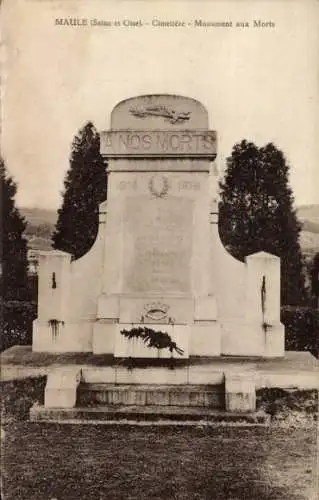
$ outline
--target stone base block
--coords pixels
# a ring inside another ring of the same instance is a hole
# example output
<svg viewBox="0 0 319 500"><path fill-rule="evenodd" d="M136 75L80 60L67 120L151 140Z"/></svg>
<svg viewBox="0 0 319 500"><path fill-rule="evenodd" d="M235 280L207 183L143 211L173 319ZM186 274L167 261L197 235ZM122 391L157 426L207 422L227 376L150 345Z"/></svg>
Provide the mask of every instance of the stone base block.
<svg viewBox="0 0 319 500"><path fill-rule="evenodd" d="M195 323L191 328L190 351L190 355L195 356L221 356L221 331L219 323L215 321L201 321Z"/></svg>
<svg viewBox="0 0 319 500"><path fill-rule="evenodd" d="M265 345L264 334L259 323L249 323L237 321L224 321L222 324L222 355L229 356L255 356L262 357L265 351Z"/></svg>
<svg viewBox="0 0 319 500"><path fill-rule="evenodd" d="M45 390L44 406L47 408L72 408L76 406L77 392L77 388L81 379L81 370L76 367L69 367L67 368L58 368L54 369L48 374L46 387Z"/></svg>
<svg viewBox="0 0 319 500"><path fill-rule="evenodd" d="M99 320L94 323L93 330L93 344L92 348L94 354L114 354L115 342L115 338L117 330L118 324L114 322L112 322L105 320Z"/></svg>
<svg viewBox="0 0 319 500"><path fill-rule="evenodd" d="M237 373L225 373L225 401L226 411L233 412L254 412L256 409L256 398L255 383L253 375Z"/></svg>
<svg viewBox="0 0 319 500"><path fill-rule="evenodd" d="M229 321L222 323L222 345L221 349L222 355L231 356L252 356L268 358L266 357L284 357L284 326L281 324L270 326L264 329L260 322L253 322Z"/></svg>
<svg viewBox="0 0 319 500"><path fill-rule="evenodd" d="M67 352L92 352L92 342L93 322L89 320L77 323L60 322L53 324L48 321L48 322L43 323L36 320L33 323L33 335L32 350L36 352L50 352L54 353Z"/></svg>
<svg viewBox="0 0 319 500"><path fill-rule="evenodd" d="M285 355L285 329L284 325L280 323L280 324L272 326L265 332L265 357L274 358L278 357L282 359Z"/></svg>

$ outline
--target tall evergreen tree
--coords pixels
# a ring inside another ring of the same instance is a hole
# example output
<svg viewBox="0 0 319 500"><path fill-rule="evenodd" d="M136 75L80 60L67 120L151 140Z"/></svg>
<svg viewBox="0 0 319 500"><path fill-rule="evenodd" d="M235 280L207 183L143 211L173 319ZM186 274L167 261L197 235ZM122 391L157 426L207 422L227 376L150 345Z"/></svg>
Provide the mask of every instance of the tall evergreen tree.
<svg viewBox="0 0 319 500"><path fill-rule="evenodd" d="M106 165L100 153L100 137L93 124L89 121L79 132L73 141L70 159L70 166L64 182L63 204L58 213L58 218L53 238L53 247L70 253L74 259L81 257L91 248L97 235L98 227L98 205L107 198L107 182Z"/></svg>
<svg viewBox="0 0 319 500"><path fill-rule="evenodd" d="M302 271L302 258L299 243L299 234L301 227L298 221L293 205L294 200L288 181L289 168L283 154L274 144L270 143L263 147L259 148L253 143L244 140L234 146L231 155L227 160L225 178L220 184L221 193L220 214L220 232L222 241L231 254L240 260L244 260L245 256L260 251L265 251L281 257L281 300L283 304L295 305L300 304L304 297L304 279Z"/></svg>
<svg viewBox="0 0 319 500"><path fill-rule="evenodd" d="M311 292L313 299L314 303L314 307L317 307L319 311L319 252L317 252L314 257L313 259L311 273Z"/></svg>
<svg viewBox="0 0 319 500"><path fill-rule="evenodd" d="M16 184L7 172L3 159L0 158L1 193L2 197L2 213L0 218L2 227L1 230L2 239L1 260L1 289L3 300L25 300L29 298L28 274L27 247L27 241L24 234L26 223L15 204L15 197L17 190Z"/></svg>

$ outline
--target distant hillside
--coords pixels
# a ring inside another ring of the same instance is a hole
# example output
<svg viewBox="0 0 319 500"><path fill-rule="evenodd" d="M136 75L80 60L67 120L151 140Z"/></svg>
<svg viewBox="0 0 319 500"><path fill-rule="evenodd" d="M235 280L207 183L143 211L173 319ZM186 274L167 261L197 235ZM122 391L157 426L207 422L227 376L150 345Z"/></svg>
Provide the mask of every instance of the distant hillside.
<svg viewBox="0 0 319 500"><path fill-rule="evenodd" d="M302 224L302 230L300 236L300 244L303 254L314 254L319 252L319 205L312 204L314 205L307 205L301 206L297 208L297 214L298 218Z"/></svg>
<svg viewBox="0 0 319 500"><path fill-rule="evenodd" d="M51 249L51 239L58 215L57 211L53 210L34 208L19 208L21 214L25 217L27 224L26 231L26 235L28 242L28 248L35 250L47 250Z"/></svg>
<svg viewBox="0 0 319 500"><path fill-rule="evenodd" d="M52 250L52 242L51 238L46 238L34 236L30 236L32 237L28 237L28 248L31 250Z"/></svg>
<svg viewBox="0 0 319 500"><path fill-rule="evenodd" d="M57 220L58 215L56 210L43 209L35 208L31 208L19 207L20 212L25 218L29 224L37 225L46 224L55 225Z"/></svg>
<svg viewBox="0 0 319 500"><path fill-rule="evenodd" d="M303 254L311 254L311 255L319 252L319 234L306 231L301 231L299 240L301 249Z"/></svg>
<svg viewBox="0 0 319 500"><path fill-rule="evenodd" d="M51 244L51 238L58 216L57 211L37 208L25 208L21 207L20 211L27 221L26 235L29 242L29 247L33 249L46 250L50 248ZM302 231L300 235L300 243L303 253L308 254L313 254L319 251L319 205L314 204L301 206L297 208L297 215L302 224Z"/></svg>
<svg viewBox="0 0 319 500"><path fill-rule="evenodd" d="M319 223L319 204L313 204L309 205L302 205L298 207L297 206L297 211L299 218L304 219L312 220Z"/></svg>

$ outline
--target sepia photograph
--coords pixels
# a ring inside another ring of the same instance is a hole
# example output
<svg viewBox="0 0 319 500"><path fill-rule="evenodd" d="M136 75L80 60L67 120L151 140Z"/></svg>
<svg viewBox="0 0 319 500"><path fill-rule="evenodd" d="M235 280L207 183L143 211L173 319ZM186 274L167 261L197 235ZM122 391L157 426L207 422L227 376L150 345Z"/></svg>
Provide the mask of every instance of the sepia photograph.
<svg viewBox="0 0 319 500"><path fill-rule="evenodd" d="M319 2L315 0L153 0L1 0L1 258L0 262L1 302L0 384L1 388L1 497L5 500L314 500L319 496L318 440L319 236Z"/></svg>

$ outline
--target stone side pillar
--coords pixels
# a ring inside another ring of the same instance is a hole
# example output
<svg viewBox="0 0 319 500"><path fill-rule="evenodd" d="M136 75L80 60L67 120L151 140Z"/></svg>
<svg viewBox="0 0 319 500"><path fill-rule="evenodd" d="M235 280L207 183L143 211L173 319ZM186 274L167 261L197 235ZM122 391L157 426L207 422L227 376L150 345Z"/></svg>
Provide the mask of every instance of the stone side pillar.
<svg viewBox="0 0 319 500"><path fill-rule="evenodd" d="M64 328L67 321L68 311L68 306L71 272L71 255L61 251L40 252L38 291L38 316L33 325L33 351L46 351L54 350L53 347L59 341L59 337L65 333Z"/></svg>
<svg viewBox="0 0 319 500"><path fill-rule="evenodd" d="M80 382L81 376L81 370L77 367L66 367L54 369L48 374L45 391L44 406L47 408L73 408L76 404L77 388Z"/></svg>
<svg viewBox="0 0 319 500"><path fill-rule="evenodd" d="M39 280L38 284L39 290L38 317L40 321L53 319L66 320L68 295L70 282L70 269L71 255L65 252L54 250L56 251L45 252L40 254L39 273Z"/></svg>
<svg viewBox="0 0 319 500"><path fill-rule="evenodd" d="M245 311L247 322L249 321L251 328L258 329L263 340L264 350L263 356L268 357L280 357L284 356L284 327L280 322L280 259L274 255L264 252L259 252L246 258L247 269L246 276L246 309Z"/></svg>
<svg viewBox="0 0 319 500"><path fill-rule="evenodd" d="M226 411L244 413L254 412L256 409L256 398L255 383L252 374L240 373L226 373L225 378L225 403Z"/></svg>

